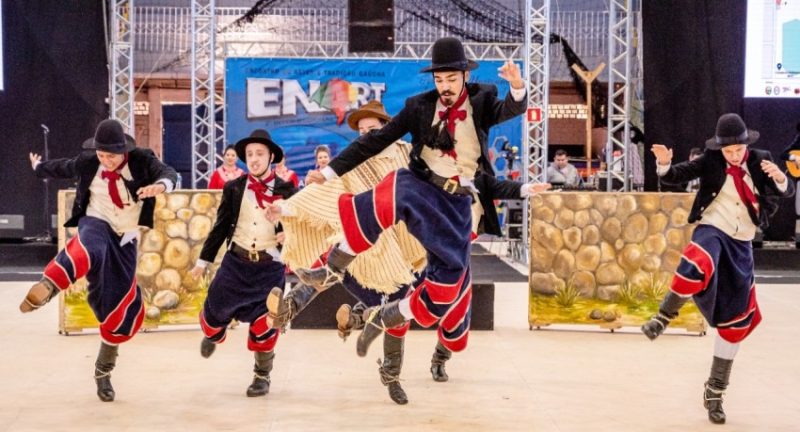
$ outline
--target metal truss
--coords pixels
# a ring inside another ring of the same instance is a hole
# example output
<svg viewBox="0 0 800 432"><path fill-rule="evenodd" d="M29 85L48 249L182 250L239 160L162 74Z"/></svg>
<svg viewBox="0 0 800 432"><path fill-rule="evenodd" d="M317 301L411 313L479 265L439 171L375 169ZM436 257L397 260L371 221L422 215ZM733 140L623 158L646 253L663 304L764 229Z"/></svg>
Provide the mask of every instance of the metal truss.
<svg viewBox="0 0 800 432"><path fill-rule="evenodd" d="M231 38L220 42L223 47L223 57L264 57L268 56L298 58L366 58L379 59L383 58L402 59L417 59L430 58L433 42L397 42L393 53L352 53L347 50L347 41L314 42L306 41L257 41L238 38ZM465 42L464 45L467 56L476 60L499 60L520 59L523 46L518 43L489 43Z"/></svg>
<svg viewBox="0 0 800 432"><path fill-rule="evenodd" d="M609 0L608 79L608 99L607 114L608 140L606 146L606 161L608 169L607 191L629 191L632 182L629 162L630 134L630 107L631 99L630 95L631 85L630 80L632 56L631 40L632 34L632 14L630 10L630 4L628 0ZM613 180L621 181L621 187L614 188ZM620 153L615 159L614 152Z"/></svg>
<svg viewBox="0 0 800 432"><path fill-rule="evenodd" d="M135 135L134 125L133 76L134 63L133 58L133 37L132 24L134 20L134 9L133 0L114 0L112 3L111 18L111 77L110 89L111 103L110 117L118 120L126 127L128 134Z"/></svg>
<svg viewBox="0 0 800 432"><path fill-rule="evenodd" d="M216 93L216 86L217 82L215 66L216 33L215 0L191 0L191 34L192 38L191 61L192 125L192 176L191 183L194 189L206 187L216 167L216 142L223 137L216 120L217 110L222 108L222 104L216 105L219 97Z"/></svg>
<svg viewBox="0 0 800 432"><path fill-rule="evenodd" d="M546 182L546 177L548 146L548 123L549 77L550 65L549 61L550 9L550 0L542 0L540 4L534 6L534 0L526 0L525 63L524 73L527 78L528 109L531 114L527 114L523 120L525 129L523 152L523 167L522 178L525 183L535 183ZM529 239L529 206L526 198L524 205L521 242L513 242L510 246L511 257L519 262L528 263ZM537 118L531 118L535 112Z"/></svg>

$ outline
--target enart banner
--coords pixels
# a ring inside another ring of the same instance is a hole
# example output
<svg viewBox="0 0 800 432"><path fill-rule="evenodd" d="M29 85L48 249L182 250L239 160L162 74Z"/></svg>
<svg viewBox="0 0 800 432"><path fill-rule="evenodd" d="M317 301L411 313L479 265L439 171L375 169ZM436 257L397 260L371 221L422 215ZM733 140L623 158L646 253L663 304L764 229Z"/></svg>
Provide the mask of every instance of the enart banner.
<svg viewBox="0 0 800 432"><path fill-rule="evenodd" d="M253 129L264 128L269 131L274 141L283 147L286 153L289 167L295 170L301 178L314 166L314 148L322 143L330 147L335 156L359 135L349 128L346 121L349 113L371 100L376 99L382 102L391 116L397 114L403 106L406 98L434 88L431 73L419 73L420 69L430 64L429 60L403 60L252 58L227 58L226 63L226 142L233 143L249 134ZM504 144L521 149L522 119L506 122L493 128L488 141L497 175L504 175L508 173L507 160L502 157ZM482 61L479 68L471 73L470 82L492 83L498 86L500 98L504 97L508 90L508 83L497 76L497 70L503 63L499 61ZM515 162L513 169L519 168Z"/></svg>

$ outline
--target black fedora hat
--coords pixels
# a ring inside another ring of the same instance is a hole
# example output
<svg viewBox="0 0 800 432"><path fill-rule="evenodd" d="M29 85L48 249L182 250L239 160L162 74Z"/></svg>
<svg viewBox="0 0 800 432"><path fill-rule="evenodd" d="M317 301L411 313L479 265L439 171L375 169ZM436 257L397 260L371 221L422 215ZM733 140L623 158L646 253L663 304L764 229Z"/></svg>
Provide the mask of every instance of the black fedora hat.
<svg viewBox="0 0 800 432"><path fill-rule="evenodd" d="M272 163L280 163L283 158L283 149L272 140L270 135L265 129L256 129L247 137L240 140L235 144L235 148L237 155L242 161L246 162L246 154L245 150L247 145L253 143L259 143L267 146L274 157Z"/></svg>
<svg viewBox="0 0 800 432"><path fill-rule="evenodd" d="M432 72L448 70L468 71L478 68L478 64L475 62L466 58L464 48L460 40L452 37L445 37L437 40L434 44L432 50L432 62L430 66L424 68L419 72Z"/></svg>
<svg viewBox="0 0 800 432"><path fill-rule="evenodd" d="M714 137L706 140L706 148L713 150L718 150L728 145L741 144L749 145L757 141L760 135L758 131L748 129L740 116L734 113L729 113L721 115L718 120Z"/></svg>
<svg viewBox="0 0 800 432"><path fill-rule="evenodd" d="M96 129L94 137L86 139L83 143L81 148L95 150L118 154L126 153L136 148L135 139L124 132L122 124L118 121L113 119L107 119L100 122Z"/></svg>

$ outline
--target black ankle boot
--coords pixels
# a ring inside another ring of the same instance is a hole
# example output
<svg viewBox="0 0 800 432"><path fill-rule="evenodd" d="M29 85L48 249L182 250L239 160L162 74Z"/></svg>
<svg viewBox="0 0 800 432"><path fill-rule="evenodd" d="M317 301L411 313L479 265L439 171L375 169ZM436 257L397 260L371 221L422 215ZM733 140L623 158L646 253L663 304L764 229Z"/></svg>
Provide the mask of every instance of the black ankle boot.
<svg viewBox="0 0 800 432"><path fill-rule="evenodd" d="M270 373L273 367L273 362L275 355L273 351L268 352L254 352L255 359L254 374L253 380L246 393L248 397L254 397L266 395L269 391L270 383Z"/></svg>
<svg viewBox="0 0 800 432"><path fill-rule="evenodd" d="M384 336L384 356L383 363L379 362L379 370L381 381L388 389L390 398L396 403L402 405L408 403L407 395L401 386L399 380L400 373L402 368L404 339L395 337L387 333Z"/></svg>
<svg viewBox="0 0 800 432"><path fill-rule="evenodd" d="M380 307L374 307L367 309L364 313L366 317L364 321L364 328L358 338L357 345L357 354L361 357L366 356L370 344L386 329L395 327L403 324L406 320L399 310L399 300L385 304Z"/></svg>
<svg viewBox="0 0 800 432"><path fill-rule="evenodd" d="M216 348L216 344L207 337L203 337L201 344L200 350L201 356L205 358L209 358L214 352Z"/></svg>
<svg viewBox="0 0 800 432"><path fill-rule="evenodd" d="M304 284L314 287L317 291L321 292L342 281L344 273L347 267L356 257L342 251L338 247L334 247L329 254L327 260L327 264L318 268L312 269L298 269L294 272Z"/></svg>
<svg viewBox="0 0 800 432"><path fill-rule="evenodd" d="M268 320L272 322L269 323L271 328L278 328L284 331L287 324L297 316L319 293L314 287L300 283L293 287L285 297L283 295L283 290L277 287L273 287L267 299L267 308L269 312Z"/></svg>
<svg viewBox="0 0 800 432"><path fill-rule="evenodd" d="M717 424L724 424L726 421L726 416L722 407L724 392L728 386L733 360L723 359L715 356L712 363L709 380L705 383L704 395L703 393L704 406L708 411L708 417L711 422Z"/></svg>
<svg viewBox="0 0 800 432"><path fill-rule="evenodd" d="M650 340L654 340L663 333L671 321L677 317L681 307L688 301L689 297L682 297L669 290L664 298L659 308L658 314L652 317L649 321L642 325L641 330Z"/></svg>
<svg viewBox="0 0 800 432"><path fill-rule="evenodd" d="M337 327L339 337L345 340L347 339L353 330L358 330L364 328L364 320L363 316L367 306L362 302L358 302L352 307L348 304L342 304L338 309L336 313Z"/></svg>
<svg viewBox="0 0 800 432"><path fill-rule="evenodd" d="M110 377L111 371L114 369L118 352L118 346L113 346L102 341L95 366L95 372L94 376L97 388L97 395L101 401L106 402L114 401L115 397L115 392L111 384Z"/></svg>
<svg viewBox="0 0 800 432"><path fill-rule="evenodd" d="M449 380L449 377L446 372L445 367L445 363L452 357L452 352L441 344L441 342L437 342L431 361L431 368L430 368L433 380L437 382L445 382Z"/></svg>

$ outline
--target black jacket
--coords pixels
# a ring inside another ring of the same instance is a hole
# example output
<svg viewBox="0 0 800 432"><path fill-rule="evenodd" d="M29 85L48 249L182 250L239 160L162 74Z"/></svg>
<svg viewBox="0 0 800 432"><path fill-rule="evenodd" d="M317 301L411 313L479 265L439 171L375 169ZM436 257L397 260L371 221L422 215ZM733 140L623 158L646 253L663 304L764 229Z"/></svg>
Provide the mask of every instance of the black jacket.
<svg viewBox="0 0 800 432"><path fill-rule="evenodd" d="M248 179L246 174L230 181L225 184L215 223L204 244L199 258L208 262L213 262L224 241L229 245L233 237L240 213L241 203L245 192ZM276 176L273 194L282 196L285 200L297 192L292 183L283 181L280 177Z"/></svg>
<svg viewBox="0 0 800 432"><path fill-rule="evenodd" d="M481 173L477 175L474 182L476 187L479 191L479 200L484 212L478 227L478 234L486 233L498 236L502 235L494 202L494 200L521 200L520 191L523 183L507 180L498 180L495 176Z"/></svg>
<svg viewBox="0 0 800 432"><path fill-rule="evenodd" d="M409 132L412 138L411 164L420 163L424 164L419 157L426 138L432 136L432 124L439 95L435 89L406 99L404 108L383 127L359 137L330 162L330 166L338 175L342 175L381 151ZM520 102L514 101L509 91L504 100L497 99L497 86L491 85L467 83L467 89L473 112L473 120L481 148L480 167L484 172L493 175L493 171L488 157L487 142L490 127L519 115L525 111L527 104L525 97Z"/></svg>
<svg viewBox="0 0 800 432"><path fill-rule="evenodd" d="M727 164L721 150L706 150L703 155L693 160L672 165L666 174L661 177L662 181L673 184L687 182L699 177L701 179L700 187L695 199L687 222L692 223L701 219L703 213L713 201L726 181L726 172ZM782 193L778 190L775 182L764 173L760 166L762 160L773 161L769 151L750 148L746 164L758 193L757 197L760 209L759 215L750 214L752 222L764 231L769 225L769 218L778 210L779 198L791 196L794 192L794 184L787 179L787 190Z"/></svg>
<svg viewBox="0 0 800 432"><path fill-rule="evenodd" d="M342 175L381 151L407 133L411 133L412 141L409 168L416 174L423 178L429 177L429 170L426 163L420 157L425 140L432 135L432 124L439 95L435 89L406 99L404 108L383 127L361 136L352 143L330 162L330 166L337 175ZM494 178L494 173L488 156L487 143L490 127L517 116L525 111L527 104L525 96L521 101L515 101L509 91L504 100L497 99L497 87L493 85L467 83L467 89L473 112L472 116L481 149L481 155L479 159L479 171L476 175L476 180L483 174ZM487 194L482 194L481 203L484 207L484 225L487 233L499 235L500 231L499 224L494 206Z"/></svg>
<svg viewBox="0 0 800 432"><path fill-rule="evenodd" d="M42 162L36 166L35 173L39 178L47 178L78 179L76 190L76 194L71 217L63 226L67 227L77 227L79 219L85 215L88 207L90 196L89 188L100 166L100 162L94 151L86 151L71 159L56 159ZM160 161L150 149L137 148L129 152L128 166L132 177L130 181L124 180L126 188L135 201L139 201L136 192L139 188L150 185L161 179L169 179L175 185L177 181L177 175L174 169ZM152 229L153 223L153 214L155 206L155 198L144 198L138 224Z"/></svg>

